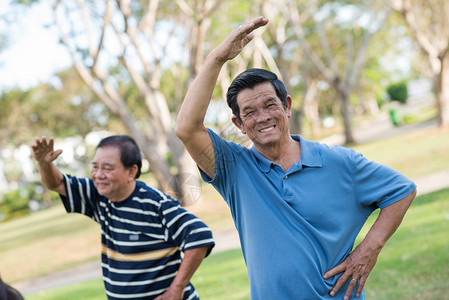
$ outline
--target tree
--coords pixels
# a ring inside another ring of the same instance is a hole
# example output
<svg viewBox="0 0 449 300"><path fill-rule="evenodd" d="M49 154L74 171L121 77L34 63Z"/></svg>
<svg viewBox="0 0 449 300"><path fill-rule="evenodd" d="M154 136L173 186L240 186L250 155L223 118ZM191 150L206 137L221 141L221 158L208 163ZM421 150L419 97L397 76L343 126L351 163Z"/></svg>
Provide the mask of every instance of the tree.
<svg viewBox="0 0 449 300"><path fill-rule="evenodd" d="M34 137L42 135L64 137L79 135L84 136L93 130L105 129L107 121L115 123L104 107L81 82L78 74L72 69L61 72L55 76L54 81L59 81L58 87L44 83L26 90L15 88L7 91L3 91L0 95L0 103L2 107L0 111L0 148L10 145L17 147L23 144L29 145Z"/></svg>
<svg viewBox="0 0 449 300"><path fill-rule="evenodd" d="M286 0L286 5L283 6L285 15L289 18L296 36L304 53L323 77L328 84L333 87L340 102L340 106L345 132L345 143L354 143L351 121L350 104L350 97L359 76L369 44L375 33L379 30L390 13L388 7L377 1L367 3L363 2L357 5L343 1L331 2L314 0L306 1ZM342 12L352 15L348 20L344 19Z"/></svg>
<svg viewBox="0 0 449 300"><path fill-rule="evenodd" d="M402 15L412 34L428 61L436 95L438 110L438 119L440 127L449 128L449 28L448 24L449 10L449 3L445 0L390 0L391 5Z"/></svg>
<svg viewBox="0 0 449 300"><path fill-rule="evenodd" d="M55 22L60 32L61 41L71 53L75 67L84 81L116 117L120 119L129 134L136 140L150 164L153 173L161 188L167 192L175 192L179 200L185 204L197 200L198 195L191 185L198 186L198 180L191 177L197 172L195 165L174 133L173 116L169 109L168 102L162 91L161 83L165 64L173 66L176 60L182 61L184 53L181 41L189 39L189 29L193 30L193 40L186 51L190 58L190 77L195 76L198 66L198 56L202 49L208 17L215 7L215 1L204 1L192 7L182 0L175 2L151 0L146 2L140 1L86 1L73 2L67 1L55 1L53 6ZM197 18L196 26L184 28L178 18L184 15L178 9L178 4L183 13L191 19ZM138 101L132 101L125 92L132 85L139 96ZM173 87L183 86L178 84Z"/></svg>

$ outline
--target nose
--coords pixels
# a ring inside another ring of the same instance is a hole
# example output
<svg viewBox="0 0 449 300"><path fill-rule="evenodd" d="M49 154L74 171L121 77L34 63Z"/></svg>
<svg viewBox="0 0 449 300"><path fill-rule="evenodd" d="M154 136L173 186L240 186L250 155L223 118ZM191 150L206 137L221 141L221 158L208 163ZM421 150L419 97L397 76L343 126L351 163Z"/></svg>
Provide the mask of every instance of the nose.
<svg viewBox="0 0 449 300"><path fill-rule="evenodd" d="M92 177L100 178L104 178L105 176L105 174L104 169L100 168L99 168L95 170L92 170Z"/></svg>
<svg viewBox="0 0 449 300"><path fill-rule="evenodd" d="M271 119L271 116L268 111L267 111L263 109L257 113L256 120L258 123L262 123L267 121Z"/></svg>

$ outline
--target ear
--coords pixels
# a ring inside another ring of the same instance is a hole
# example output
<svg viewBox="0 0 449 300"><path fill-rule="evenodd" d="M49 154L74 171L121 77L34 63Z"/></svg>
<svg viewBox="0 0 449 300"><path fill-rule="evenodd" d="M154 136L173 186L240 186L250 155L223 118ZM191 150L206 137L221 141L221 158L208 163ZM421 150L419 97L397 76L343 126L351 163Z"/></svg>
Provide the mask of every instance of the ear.
<svg viewBox="0 0 449 300"><path fill-rule="evenodd" d="M290 95L287 95L286 102L286 106L285 110L288 118L291 118L292 99Z"/></svg>
<svg viewBox="0 0 449 300"><path fill-rule="evenodd" d="M246 134L246 130L245 130L243 125L239 119L238 121L238 119L234 114L231 119L232 119L232 121L236 127L238 127L243 134Z"/></svg>
<svg viewBox="0 0 449 300"><path fill-rule="evenodd" d="M136 174L137 176L138 169L137 165L133 164L135 165L132 165L132 166L128 168L128 177L129 181L132 181L136 179Z"/></svg>

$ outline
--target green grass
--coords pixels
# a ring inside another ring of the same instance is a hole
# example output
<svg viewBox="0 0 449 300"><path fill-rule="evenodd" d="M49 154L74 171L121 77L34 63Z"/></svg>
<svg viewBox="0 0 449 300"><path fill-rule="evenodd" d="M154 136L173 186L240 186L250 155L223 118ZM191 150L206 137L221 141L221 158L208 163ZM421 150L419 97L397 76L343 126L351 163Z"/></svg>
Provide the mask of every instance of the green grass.
<svg viewBox="0 0 449 300"><path fill-rule="evenodd" d="M26 300L62 300L60 299L69 300L106 300L107 298L104 291L104 288L102 279L95 279L71 285L53 289L26 296Z"/></svg>
<svg viewBox="0 0 449 300"><path fill-rule="evenodd" d="M449 130L442 130L435 128L426 128L409 133L380 140L350 147L360 152L366 157L377 162L385 164L402 173L412 179L437 172L449 169Z"/></svg>
<svg viewBox="0 0 449 300"><path fill-rule="evenodd" d="M100 230L98 224L83 216L76 214L66 214L62 204L23 218L10 221L0 224L0 271L3 279L7 282L14 282L48 274L73 267L80 264L98 260L100 256Z"/></svg>
<svg viewBox="0 0 449 300"><path fill-rule="evenodd" d="M377 263L369 278L365 288L368 300L386 300L405 299L409 300L434 299L449 299L449 270L448 266L449 258L449 188L417 197L408 212L401 226L389 241L381 253ZM203 300L238 299L249 299L249 288L247 275L241 251L237 249L219 253L213 254L205 260L193 277L192 282ZM61 296L66 295L78 295L78 299L91 300L105 300L102 280L93 280L28 296L27 300L41 300L76 299ZM373 213L358 237L358 242L362 239L378 215Z"/></svg>

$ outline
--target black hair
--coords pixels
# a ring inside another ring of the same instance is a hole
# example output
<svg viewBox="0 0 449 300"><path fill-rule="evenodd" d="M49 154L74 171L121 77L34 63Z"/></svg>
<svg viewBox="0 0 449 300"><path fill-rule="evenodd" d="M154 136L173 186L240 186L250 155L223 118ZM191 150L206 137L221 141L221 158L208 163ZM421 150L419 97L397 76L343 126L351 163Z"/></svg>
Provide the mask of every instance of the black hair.
<svg viewBox="0 0 449 300"><path fill-rule="evenodd" d="M24 298L19 291L14 288L8 284L6 283L0 278L0 299L3 300L24 300Z"/></svg>
<svg viewBox="0 0 449 300"><path fill-rule="evenodd" d="M141 153L137 144L134 139L129 136L125 135L116 135L114 136L110 136L103 139L100 142L97 146L97 149L108 146L117 147L120 151L120 159L124 167L127 169L133 166L133 165L137 165L138 171L135 178L139 178L141 172L142 162L142 158Z"/></svg>
<svg viewBox="0 0 449 300"><path fill-rule="evenodd" d="M239 92L243 90L248 88L253 89L257 85L267 82L270 82L273 86L277 95L281 101L285 110L286 107L287 91L285 86L283 82L279 80L276 74L270 71L263 69L256 68L252 68L245 71L239 74L232 82L228 89L227 94L227 101L228 105L231 109L234 115L241 123L240 110L237 101L237 96Z"/></svg>

